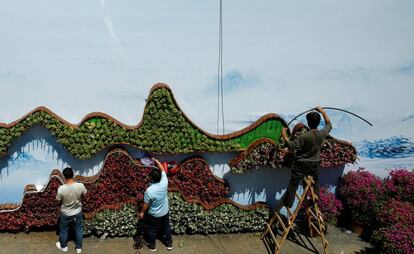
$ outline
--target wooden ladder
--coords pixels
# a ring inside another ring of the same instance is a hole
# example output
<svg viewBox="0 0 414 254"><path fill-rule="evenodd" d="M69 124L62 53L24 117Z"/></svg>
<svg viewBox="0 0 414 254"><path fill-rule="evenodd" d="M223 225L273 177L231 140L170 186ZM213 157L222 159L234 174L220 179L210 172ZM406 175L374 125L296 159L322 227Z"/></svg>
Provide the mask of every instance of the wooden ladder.
<svg viewBox="0 0 414 254"><path fill-rule="evenodd" d="M289 233L294 226L294 222L301 208L305 204L305 200L312 205L307 205L306 210L306 214L308 222L310 235L314 234L318 235L321 239L324 251L325 254L329 253L328 252L328 247L329 243L324 236L325 227L323 221L323 219L318 207L317 202L318 197L315 193L313 186L315 183L311 176L307 176L303 180L305 184L303 193L300 197L296 192L295 195L299 201L297 206L293 212L287 207L285 207L287 211L287 222L285 223L280 216L278 211L275 210L275 212L269 223L266 223L266 230L262 233L261 238L262 239L269 233L274 242L275 246L274 253L279 254L284 243ZM280 240L278 240L273 231L272 227L274 224L280 226L282 230Z"/></svg>

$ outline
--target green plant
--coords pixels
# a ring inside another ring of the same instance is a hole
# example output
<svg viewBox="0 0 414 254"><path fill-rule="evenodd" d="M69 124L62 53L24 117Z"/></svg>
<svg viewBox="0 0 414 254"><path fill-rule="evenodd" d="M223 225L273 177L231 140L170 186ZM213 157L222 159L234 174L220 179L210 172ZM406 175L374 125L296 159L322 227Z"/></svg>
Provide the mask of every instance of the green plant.
<svg viewBox="0 0 414 254"><path fill-rule="evenodd" d="M252 207L251 210L243 210L230 203L223 204L212 210L206 210L199 205L186 202L179 193L173 192L169 193L170 216L171 230L177 234L188 233L192 234L197 233L205 234L218 233L253 232L262 230L269 216L269 209L264 206ZM107 209L98 213L91 219L84 221L84 231L85 235L95 235L99 236L105 233L112 237L117 236L133 236L137 231L138 220L136 216L136 205L127 204L120 209Z"/></svg>
<svg viewBox="0 0 414 254"><path fill-rule="evenodd" d="M137 230L138 219L136 215L136 205L128 204L117 210L107 209L103 211L96 214L92 219L84 221L84 235L95 235L99 236L106 233L109 237L122 236L134 236Z"/></svg>
<svg viewBox="0 0 414 254"><path fill-rule="evenodd" d="M43 107L38 108L19 120L9 125L0 124L0 157L6 156L8 148L13 140L19 137L26 131L35 126L42 126L47 128L57 140L61 144L75 157L82 159L88 159L98 152L109 146L119 144L128 144L146 152L161 153L222 152L239 151L258 139L266 137L278 142L280 135L280 131L284 121L276 115L267 115L263 117L250 127L236 133L220 136L208 134L193 124L180 109L175 101L171 91L166 85L156 85L151 91L146 104L142 121L138 126L127 126L102 113L95 113L90 115L78 125L73 125L60 118L49 110Z"/></svg>
<svg viewBox="0 0 414 254"><path fill-rule="evenodd" d="M269 216L269 209L266 207L259 207L249 210L243 210L230 203L221 205L211 210L205 210L200 206L195 204L191 204L184 201L179 193L169 193L170 207L170 218L173 232L180 234L185 233L191 233L189 234L199 233L205 234L214 233L254 232L263 230L265 224Z"/></svg>

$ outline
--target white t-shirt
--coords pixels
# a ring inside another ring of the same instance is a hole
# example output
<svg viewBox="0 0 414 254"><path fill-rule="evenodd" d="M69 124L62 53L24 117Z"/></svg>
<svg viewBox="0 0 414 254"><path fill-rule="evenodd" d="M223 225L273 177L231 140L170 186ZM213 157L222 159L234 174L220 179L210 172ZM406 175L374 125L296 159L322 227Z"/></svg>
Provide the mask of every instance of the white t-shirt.
<svg viewBox="0 0 414 254"><path fill-rule="evenodd" d="M83 183L79 183L75 182L76 183L61 185L58 189L56 199L62 201L61 208L61 213L62 213L67 216L72 216L77 214L81 212L82 210L82 205L81 201L82 195L86 195L87 191Z"/></svg>

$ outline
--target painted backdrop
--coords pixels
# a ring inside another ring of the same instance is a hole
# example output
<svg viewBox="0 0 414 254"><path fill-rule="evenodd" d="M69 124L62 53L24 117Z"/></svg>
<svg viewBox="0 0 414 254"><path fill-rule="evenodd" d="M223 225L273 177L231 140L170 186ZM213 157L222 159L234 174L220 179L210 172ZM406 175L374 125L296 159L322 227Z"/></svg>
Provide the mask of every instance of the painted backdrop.
<svg viewBox="0 0 414 254"><path fill-rule="evenodd" d="M229 133L246 127L263 115L272 112L279 114L288 122L296 115L317 105L343 108L360 115L374 124L373 128L349 115L334 111L328 111L334 125L333 136L351 142L357 147L360 159L357 165L349 165L332 173L363 167L381 176L385 176L388 169L403 167L414 168L414 114L412 98L414 91L414 2L401 0L391 1L382 0L333 2L320 0L314 1L248 1L223 0L223 55L225 132ZM22 1L0 0L0 122L10 123L40 105L46 106L66 120L76 124L88 113L96 111L104 112L127 124L135 125L142 118L145 101L152 85L158 82L167 83L172 89L181 108L197 125L212 133L217 133L218 1L143 1L121 0L68 1L58 0ZM47 130L37 126L12 143L8 156L0 159L0 202L19 202L25 185L33 182L41 189L52 169L70 165L84 175L94 175L101 167L106 150L87 161L77 161L58 144ZM264 200L271 203L281 195L289 177L287 169L272 171L265 169L242 176L230 176L225 165L232 155L211 155L206 156L215 174L229 180L233 191L232 198L242 203ZM143 156L142 151L130 150L137 158ZM265 194L270 188L275 188L271 196Z"/></svg>

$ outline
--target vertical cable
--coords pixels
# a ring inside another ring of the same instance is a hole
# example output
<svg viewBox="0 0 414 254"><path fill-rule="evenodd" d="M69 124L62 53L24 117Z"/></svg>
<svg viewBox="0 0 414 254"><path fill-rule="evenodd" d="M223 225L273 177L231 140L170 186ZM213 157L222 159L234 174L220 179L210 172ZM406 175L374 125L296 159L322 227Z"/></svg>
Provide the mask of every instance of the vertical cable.
<svg viewBox="0 0 414 254"><path fill-rule="evenodd" d="M221 85L221 99L222 117L222 128L223 136L225 133L225 126L224 107L224 101L223 74L223 25L222 12L223 14L222 0L220 0L220 29L221 47L221 59L220 63Z"/></svg>
<svg viewBox="0 0 414 254"><path fill-rule="evenodd" d="M219 134L220 128L220 96L221 92L220 85L221 80L220 75L221 54L221 46L220 48L221 42L221 29L220 25L221 13L221 0L220 0L219 13L219 25L218 38L219 36L218 45L218 56L217 83L217 134Z"/></svg>
<svg viewBox="0 0 414 254"><path fill-rule="evenodd" d="M221 111L222 130L222 134L226 133L225 132L225 128L224 105L224 99L223 76L223 33L222 24L223 26L222 15L223 10L222 7L222 0L220 0L219 3L219 39L218 52L219 50L218 59L218 63L217 86L217 134L219 134L220 130L220 113Z"/></svg>

